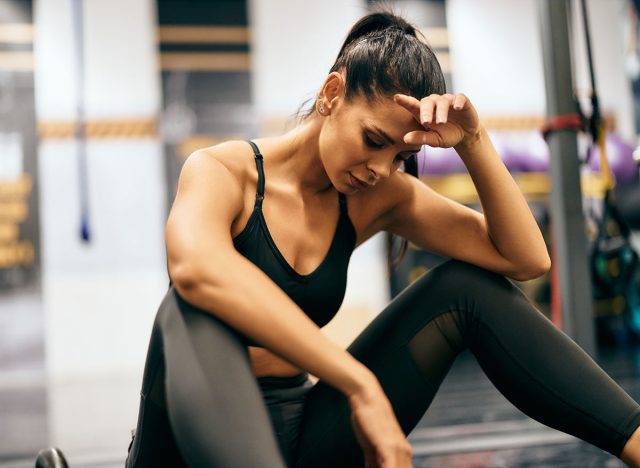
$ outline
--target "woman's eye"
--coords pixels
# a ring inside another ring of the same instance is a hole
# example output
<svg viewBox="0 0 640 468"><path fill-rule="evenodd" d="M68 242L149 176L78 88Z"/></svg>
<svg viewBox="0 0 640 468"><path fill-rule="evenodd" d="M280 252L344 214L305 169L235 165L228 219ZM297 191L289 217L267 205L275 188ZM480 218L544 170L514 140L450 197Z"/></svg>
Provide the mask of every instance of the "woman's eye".
<svg viewBox="0 0 640 468"><path fill-rule="evenodd" d="M365 133L365 141L368 146L373 148L380 149L385 145L377 143L374 141Z"/></svg>

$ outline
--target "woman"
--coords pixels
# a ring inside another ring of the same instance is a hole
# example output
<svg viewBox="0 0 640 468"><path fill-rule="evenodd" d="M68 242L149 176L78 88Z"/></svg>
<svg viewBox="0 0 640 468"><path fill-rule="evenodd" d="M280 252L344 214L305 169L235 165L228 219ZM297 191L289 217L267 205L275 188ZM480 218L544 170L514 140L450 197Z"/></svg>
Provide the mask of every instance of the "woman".
<svg viewBox="0 0 640 468"><path fill-rule="evenodd" d="M551 267L545 243L524 199L478 121L476 111L466 96L445 94L444 78L434 54L404 19L385 12L367 15L353 26L312 107L298 127L281 136L251 141L231 141L193 153L185 162L166 227L168 269L172 284L160 307L152 332L143 380L138 423L126 466L255 467L404 467L411 466L411 448L406 436L422 417L456 356L468 346L496 387L524 412L547 425L580 437L637 467L640 459L640 407L571 340L546 319L506 277L522 280L538 277ZM392 301L345 351L324 337L319 329L333 317L343 300L350 252L380 230L397 234L423 248L454 258L419 278ZM401 168L424 145L456 148L476 185L485 215L440 196ZM320 379L314 386L308 372Z"/></svg>

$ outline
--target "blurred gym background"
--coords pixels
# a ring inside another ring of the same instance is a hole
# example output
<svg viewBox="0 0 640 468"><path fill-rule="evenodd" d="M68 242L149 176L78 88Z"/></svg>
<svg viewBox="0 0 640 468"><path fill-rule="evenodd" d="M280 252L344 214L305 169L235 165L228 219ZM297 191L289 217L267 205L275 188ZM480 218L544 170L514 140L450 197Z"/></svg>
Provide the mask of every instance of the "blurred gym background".
<svg viewBox="0 0 640 468"><path fill-rule="evenodd" d="M0 0L0 467L31 467L40 448L51 445L62 448L73 467L121 467L137 416L139 389L152 321L168 284L163 229L182 163L193 150L232 138L246 139L278 133L294 125L293 115L321 84L351 24L378 2L361 0ZM446 74L449 92L463 92L471 98L506 164L522 188L547 239L555 264L548 276L518 284L550 319L574 338L637 400L640 396L640 271L636 253L640 248L640 192L637 161L640 155L640 44L637 0L589 0L586 29L581 0L568 0L566 29L553 27L553 0L399 0L385 2L418 26L436 52ZM528 419L493 388L472 358L462 354L420 426L411 435L416 467L624 466L604 452ZM353 253L343 309L323 331L345 347L398 291L443 259L412 247L391 277L386 272L386 238L381 233ZM417 161L423 181L447 196L480 210L474 187L455 151L424 148ZM558 107L553 90L563 85L574 91L582 124L569 129L576 147L559 157L552 142L567 122L551 118ZM596 142L587 125L595 111L606 133ZM568 46L551 38L565 34Z"/></svg>

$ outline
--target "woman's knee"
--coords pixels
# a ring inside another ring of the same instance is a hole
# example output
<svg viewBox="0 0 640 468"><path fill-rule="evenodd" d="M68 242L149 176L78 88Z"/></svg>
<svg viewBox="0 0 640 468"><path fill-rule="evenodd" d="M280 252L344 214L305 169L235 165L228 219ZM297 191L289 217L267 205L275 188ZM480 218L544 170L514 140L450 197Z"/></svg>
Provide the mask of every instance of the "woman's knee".
<svg viewBox="0 0 640 468"><path fill-rule="evenodd" d="M450 276L455 278L459 281L484 282L488 281L493 282L502 282L506 280L505 276L465 261L454 259L450 259L435 267L432 271L437 271L441 274Z"/></svg>
<svg viewBox="0 0 640 468"><path fill-rule="evenodd" d="M500 291L505 292L513 292L514 285L505 276L470 263L454 259L450 259L436 266L426 273L423 278L422 285L428 288L436 287L439 293L448 293L462 297L472 297L476 296L483 297Z"/></svg>
<svg viewBox="0 0 640 468"><path fill-rule="evenodd" d="M469 263L453 259L445 262L433 268L414 283L416 295L412 297L413 303L426 305L434 313L450 311L456 311L458 319L467 327L482 315L487 314L491 315L492 319L499 318L503 313L507 313L515 307L525 302L529 302L523 292L505 276Z"/></svg>

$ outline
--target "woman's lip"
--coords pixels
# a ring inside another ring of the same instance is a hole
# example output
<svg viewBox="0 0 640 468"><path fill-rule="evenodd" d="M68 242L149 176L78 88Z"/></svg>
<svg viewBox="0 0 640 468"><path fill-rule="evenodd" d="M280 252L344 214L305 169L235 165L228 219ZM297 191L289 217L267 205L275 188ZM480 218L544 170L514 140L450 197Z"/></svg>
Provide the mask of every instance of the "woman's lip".
<svg viewBox="0 0 640 468"><path fill-rule="evenodd" d="M352 185L359 189L365 189L369 187L369 186L358 179L356 178L350 173Z"/></svg>

